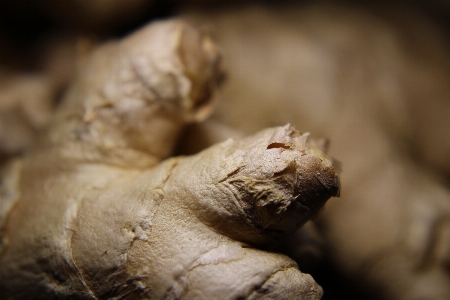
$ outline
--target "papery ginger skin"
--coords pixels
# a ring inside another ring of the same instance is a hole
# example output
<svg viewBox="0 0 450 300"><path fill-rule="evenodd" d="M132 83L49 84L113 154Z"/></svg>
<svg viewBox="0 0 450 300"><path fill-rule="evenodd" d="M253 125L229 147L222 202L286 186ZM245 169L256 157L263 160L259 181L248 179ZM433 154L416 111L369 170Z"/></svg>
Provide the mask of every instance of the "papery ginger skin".
<svg viewBox="0 0 450 300"><path fill-rule="evenodd" d="M248 247L273 241L272 235L259 231L258 224L252 222L255 216L242 209L246 203L250 208L255 206L243 197L248 189L237 186L229 186L230 182L249 171L255 178L267 176L263 170L255 172L254 169L265 167L270 170L270 164L258 165L250 160L259 157L251 154L246 160L248 146L264 149L271 143L267 139L275 132L286 132L286 128L274 128L241 142L229 140L204 151L195 157L171 159L144 173L130 183L132 192L126 190L127 195L136 195L138 199L133 199L134 207L130 210L130 202L124 201L117 207L111 207L109 196L121 194L116 188L95 201L84 201L79 213L83 218L72 241L73 252L76 265L87 273L83 276L87 282L105 282L100 286L111 286L111 280L117 280L114 285L123 285L123 282L134 281L135 293L147 293L146 289L139 290L139 286L152 287L151 296L155 298L220 299L226 295L231 299L250 295L256 286L262 286L267 279L282 278L282 282L272 287L270 292L287 287L287 280L293 291L292 296L304 295L310 289L315 298L320 296L320 289L308 275L301 274L293 261L282 255L270 253ZM98 273L99 261L103 270L108 263L112 265L120 260L120 252L116 248L127 249L127 261L123 267L127 273L113 278ZM286 215L295 214L299 220L308 218L308 209L291 198L292 204L286 208ZM106 225L104 218L108 218L107 227L113 232L123 232L121 237L111 234L102 238L88 229ZM268 150L258 162L267 161L274 152L283 152L279 149ZM285 230L284 235L294 229L283 224L275 223L280 231ZM337 191L334 184L323 196L328 197ZM103 217L92 217L90 212L102 212ZM274 161L271 167L287 167ZM95 291L95 295L106 295L106 291ZM285 201L288 195L284 195L279 201ZM309 283L300 284L300 279ZM146 190L142 192L142 186L147 186ZM91 240L99 240L95 245ZM273 187L278 186L272 181ZM293 149L294 154L299 149ZM293 189L285 191L292 193Z"/></svg>
<svg viewBox="0 0 450 300"><path fill-rule="evenodd" d="M295 262L284 255L266 252L252 247L265 246L290 233L316 213L326 200L339 193L339 179L326 155L306 144L307 135L300 134L290 125L268 129L241 141L228 140L191 157L178 157L159 162L172 154L178 136L185 124L204 118L211 109L212 100L203 97L213 97L218 71L218 53L211 41L180 21L167 21L153 24L120 43L105 46L93 54L90 62L72 86L48 129L13 172L20 174L10 187L19 193L1 226L0 271L0 294L1 298L152 299L247 299L275 298L320 299L322 291L310 276L299 271ZM183 51L197 54L191 57L180 58ZM132 60L140 57L142 61L136 67Z"/></svg>

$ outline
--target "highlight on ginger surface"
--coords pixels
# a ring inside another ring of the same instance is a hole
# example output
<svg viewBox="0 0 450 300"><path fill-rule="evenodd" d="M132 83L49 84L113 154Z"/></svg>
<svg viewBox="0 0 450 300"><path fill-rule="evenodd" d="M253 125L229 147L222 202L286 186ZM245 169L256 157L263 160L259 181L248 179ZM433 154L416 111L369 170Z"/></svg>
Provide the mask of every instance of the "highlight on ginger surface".
<svg viewBox="0 0 450 300"><path fill-rule="evenodd" d="M121 41L111 42L94 51L83 69L74 80L47 128L21 159L8 161L0 172L0 298L161 299L320 299L323 291L310 275L301 273L294 261L284 255L263 250L283 237L292 233L315 215L329 198L339 195L340 184L331 159L323 152L307 143L308 134L301 134L291 125L268 128L243 139L228 139L191 156L172 157L181 133L187 124L202 121L211 113L220 76L219 53L212 40L179 20L152 23Z"/></svg>

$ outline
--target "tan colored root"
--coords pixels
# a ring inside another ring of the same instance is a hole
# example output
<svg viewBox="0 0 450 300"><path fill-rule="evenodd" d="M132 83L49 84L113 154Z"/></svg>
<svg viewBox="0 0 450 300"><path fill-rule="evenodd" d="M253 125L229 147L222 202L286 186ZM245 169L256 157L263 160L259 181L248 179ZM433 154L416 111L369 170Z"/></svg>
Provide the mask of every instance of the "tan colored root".
<svg viewBox="0 0 450 300"><path fill-rule="evenodd" d="M10 196L1 197L2 204L0 263L0 297L32 298L37 296L47 299L63 298L100 299L116 298L135 299L229 299L244 298L257 299L270 297L319 299L323 292L310 276L299 271L295 262L284 255L258 250L293 232L318 212L327 199L339 194L340 184L330 159L322 151L307 144L308 134L300 134L292 125L270 128L242 140L228 139L193 156L170 158L177 144L179 135L187 124L204 119L211 111L220 70L218 64L218 51L210 39L179 20L153 23L122 41L112 42L94 52L64 98L61 106L49 125L16 168L12 167L2 172L9 178L0 188Z"/></svg>

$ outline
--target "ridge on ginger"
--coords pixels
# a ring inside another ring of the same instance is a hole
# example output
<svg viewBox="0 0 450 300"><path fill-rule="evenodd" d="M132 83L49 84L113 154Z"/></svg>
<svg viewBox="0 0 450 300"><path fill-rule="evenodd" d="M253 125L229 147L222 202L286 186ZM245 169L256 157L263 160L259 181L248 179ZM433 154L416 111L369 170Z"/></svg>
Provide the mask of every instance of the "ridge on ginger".
<svg viewBox="0 0 450 300"><path fill-rule="evenodd" d="M152 23L122 41L109 43L94 52L81 73L74 81L48 128L20 162L11 163L0 175L7 179L2 198L0 225L0 298L57 299L62 298L97 299L319 299L323 292L310 275L301 273L294 261L284 255L260 250L293 232L315 214L329 198L339 194L339 179L325 153L307 144L307 134L301 134L290 125L266 129L252 136L237 140L229 139L192 156L170 158L183 128L189 123L203 120L211 112L219 74L219 53L212 41L179 20Z"/></svg>

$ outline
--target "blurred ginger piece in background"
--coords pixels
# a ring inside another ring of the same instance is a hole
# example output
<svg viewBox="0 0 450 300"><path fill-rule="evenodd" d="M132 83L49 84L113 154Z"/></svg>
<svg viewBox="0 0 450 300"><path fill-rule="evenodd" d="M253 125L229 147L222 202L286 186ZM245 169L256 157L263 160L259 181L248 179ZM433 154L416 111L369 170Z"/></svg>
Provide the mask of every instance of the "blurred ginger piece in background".
<svg viewBox="0 0 450 300"><path fill-rule="evenodd" d="M450 177L450 53L444 32L423 14L413 10L396 10L387 8L359 9L350 6L312 5L249 6L232 8L186 9L183 15L213 32L224 53L225 65L230 71L229 81L224 85L223 95L215 119L248 133L263 127L292 122L296 127L329 137L332 142L331 154L343 162L341 198L329 202L320 221L319 226L327 244L328 255L337 269L348 276L379 291L385 299L450 299L450 193L447 186L441 185L442 175ZM326 300L328 287L324 286Z"/></svg>
<svg viewBox="0 0 450 300"><path fill-rule="evenodd" d="M0 40L0 44L6 44L11 47L0 54L0 164L6 159L12 156L22 154L32 142L38 131L46 126L57 104L59 96L71 79L78 63L82 62L83 52L89 51L82 40L71 36L54 33L37 38L27 49L21 49L18 45L14 45L6 38Z"/></svg>
<svg viewBox="0 0 450 300"><path fill-rule="evenodd" d="M51 114L53 109L51 101L55 98L53 94L55 89L51 80L44 76L36 74L30 74L26 75L22 74L6 74L0 77L0 161L10 156L18 154L28 147L33 139L36 131L40 128L45 125Z"/></svg>

